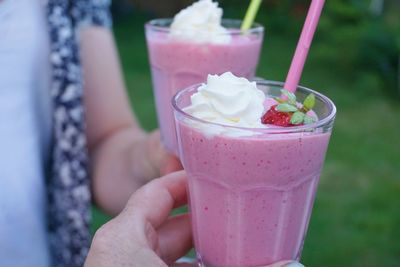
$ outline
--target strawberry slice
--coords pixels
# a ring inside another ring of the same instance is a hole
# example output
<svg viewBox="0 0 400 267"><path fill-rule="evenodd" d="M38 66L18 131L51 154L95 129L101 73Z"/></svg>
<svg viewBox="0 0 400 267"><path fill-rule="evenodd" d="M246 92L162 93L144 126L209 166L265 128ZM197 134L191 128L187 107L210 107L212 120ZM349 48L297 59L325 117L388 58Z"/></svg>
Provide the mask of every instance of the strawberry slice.
<svg viewBox="0 0 400 267"><path fill-rule="evenodd" d="M274 98L278 103L277 105L273 105L262 117L261 120L263 124L268 124L283 127L301 126L301 125L314 123L316 119L306 114L313 109L315 103L315 98L314 94L311 94L306 97L302 105L298 104L295 94L284 89L280 91L282 91L283 98Z"/></svg>
<svg viewBox="0 0 400 267"><path fill-rule="evenodd" d="M287 112L283 112L279 111L276 109L277 105L274 105L265 113L261 119L261 120L263 124L269 124L284 127L288 127L293 125L290 123L292 114Z"/></svg>

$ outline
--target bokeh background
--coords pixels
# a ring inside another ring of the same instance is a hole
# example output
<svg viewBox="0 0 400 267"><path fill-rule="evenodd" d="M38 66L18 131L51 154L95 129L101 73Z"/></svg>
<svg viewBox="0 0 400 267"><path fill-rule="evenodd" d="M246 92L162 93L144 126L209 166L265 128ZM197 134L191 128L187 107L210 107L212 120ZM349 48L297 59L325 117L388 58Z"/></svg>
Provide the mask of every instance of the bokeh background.
<svg viewBox="0 0 400 267"><path fill-rule="evenodd" d="M337 104L338 114L319 188L304 248L302 261L307 266L346 267L396 267L400 265L400 0L328 0L304 72L302 85L318 90L330 97ZM114 28L130 98L134 109L143 127L148 130L157 129L157 123L143 26L146 21L158 17L170 17L183 7L193 2L186 0L113 0ZM284 81L310 1L298 0L264 0L257 20L266 27L265 41L257 75L268 79ZM224 10L225 18L243 18L248 1L239 0L219 1ZM94 231L109 218L94 208Z"/></svg>

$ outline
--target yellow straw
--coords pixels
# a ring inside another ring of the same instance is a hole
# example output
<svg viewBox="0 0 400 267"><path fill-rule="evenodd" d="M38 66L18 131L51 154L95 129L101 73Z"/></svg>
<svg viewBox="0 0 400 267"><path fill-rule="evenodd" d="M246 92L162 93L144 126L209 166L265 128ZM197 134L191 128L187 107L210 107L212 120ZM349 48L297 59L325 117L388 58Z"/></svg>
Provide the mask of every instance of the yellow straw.
<svg viewBox="0 0 400 267"><path fill-rule="evenodd" d="M249 29L250 29L254 22L255 18L257 14L262 1L263 0L251 0L251 2L247 11L240 30L245 31Z"/></svg>

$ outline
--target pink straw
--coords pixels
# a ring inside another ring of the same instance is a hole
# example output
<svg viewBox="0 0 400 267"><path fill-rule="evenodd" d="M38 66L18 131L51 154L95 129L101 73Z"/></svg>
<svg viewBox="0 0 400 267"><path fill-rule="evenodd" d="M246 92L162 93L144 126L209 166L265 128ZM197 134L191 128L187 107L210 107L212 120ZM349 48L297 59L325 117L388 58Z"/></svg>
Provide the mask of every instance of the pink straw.
<svg viewBox="0 0 400 267"><path fill-rule="evenodd" d="M300 39L298 43L294 57L291 64L290 68L284 87L287 91L295 92L299 83L307 57L319 20L325 1L326 0L312 0L312 1L301 35Z"/></svg>

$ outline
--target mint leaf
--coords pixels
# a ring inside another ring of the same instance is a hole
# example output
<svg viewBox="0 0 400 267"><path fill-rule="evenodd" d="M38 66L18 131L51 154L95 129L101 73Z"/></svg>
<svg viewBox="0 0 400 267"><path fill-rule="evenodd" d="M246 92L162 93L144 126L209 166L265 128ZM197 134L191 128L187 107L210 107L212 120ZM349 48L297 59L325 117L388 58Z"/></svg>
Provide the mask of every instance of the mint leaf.
<svg viewBox="0 0 400 267"><path fill-rule="evenodd" d="M280 104L275 108L279 111L284 112L294 112L298 111L298 108L292 105L287 103L282 103L284 104Z"/></svg>
<svg viewBox="0 0 400 267"><path fill-rule="evenodd" d="M307 111L312 110L315 105L315 95L313 94L311 94L307 96L303 103L303 108Z"/></svg>
<svg viewBox="0 0 400 267"><path fill-rule="evenodd" d="M279 103L281 104L286 102L280 98L276 97L274 97L274 100Z"/></svg>
<svg viewBox="0 0 400 267"><path fill-rule="evenodd" d="M298 111L294 113L291 118L290 123L294 125L298 125L303 123L304 120L306 115L302 112Z"/></svg>
<svg viewBox="0 0 400 267"><path fill-rule="evenodd" d="M283 95L284 95L288 98L288 102L293 105L296 105L297 104L296 99L296 98L295 94L285 89L282 89L281 91Z"/></svg>
<svg viewBox="0 0 400 267"><path fill-rule="evenodd" d="M307 126L307 124L311 124L315 122L316 120L316 119L310 116L306 115L305 114L304 120L304 122Z"/></svg>

